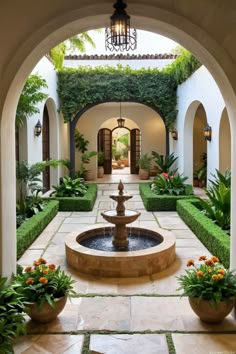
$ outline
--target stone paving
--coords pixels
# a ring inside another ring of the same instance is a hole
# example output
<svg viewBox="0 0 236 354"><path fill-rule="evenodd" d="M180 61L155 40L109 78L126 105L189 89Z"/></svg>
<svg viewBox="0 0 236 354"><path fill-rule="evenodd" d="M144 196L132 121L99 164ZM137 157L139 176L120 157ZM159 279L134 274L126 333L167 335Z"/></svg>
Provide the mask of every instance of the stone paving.
<svg viewBox="0 0 236 354"><path fill-rule="evenodd" d="M108 198L112 191L117 190L117 184L107 183L98 184L98 197L92 212L60 212L20 259L18 263L22 265L30 265L37 258L42 255L47 261L58 264L76 280L75 289L78 293L78 298L74 298L66 304L65 308L56 320L49 324L39 325L28 319L27 323L29 335L19 338L14 346L15 354L53 353L133 354L220 354L236 354L236 323L232 315L228 316L222 324L211 325L200 321L191 309L186 297L181 298L176 290L178 286L176 277L184 272L187 258L196 258L201 255L211 255L208 251L179 217L176 212L147 212L144 207L138 191L138 183L125 183L125 191L135 196L125 204L127 208L139 210L142 214L140 218L131 225L143 227L155 225L173 232L176 238L176 261L167 269L159 273L139 278L102 278L81 274L69 267L66 262L64 243L65 236L72 231L81 230L85 227L105 222L99 213L106 209L114 208L115 204Z"/></svg>

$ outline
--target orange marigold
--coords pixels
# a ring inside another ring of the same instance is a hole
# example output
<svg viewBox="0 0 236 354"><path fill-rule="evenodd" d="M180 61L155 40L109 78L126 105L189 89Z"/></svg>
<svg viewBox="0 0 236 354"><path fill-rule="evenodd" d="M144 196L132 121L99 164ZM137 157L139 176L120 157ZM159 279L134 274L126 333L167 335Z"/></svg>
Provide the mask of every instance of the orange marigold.
<svg viewBox="0 0 236 354"><path fill-rule="evenodd" d="M41 256L38 260L39 263L40 261L40 264L45 264L48 262L42 257Z"/></svg>
<svg viewBox="0 0 236 354"><path fill-rule="evenodd" d="M44 285L46 285L48 283L48 279L44 277L41 277L39 280L39 282L43 284Z"/></svg>
<svg viewBox="0 0 236 354"><path fill-rule="evenodd" d="M48 274L49 270L50 269L44 269L43 272L43 274Z"/></svg>
<svg viewBox="0 0 236 354"><path fill-rule="evenodd" d="M212 273L212 269L208 269L208 273Z"/></svg>
<svg viewBox="0 0 236 354"><path fill-rule="evenodd" d="M29 272L33 269L32 268L31 266L27 266L24 270L25 272Z"/></svg>
<svg viewBox="0 0 236 354"><path fill-rule="evenodd" d="M34 283L34 279L33 278L29 278L26 280L26 284L33 284Z"/></svg>
<svg viewBox="0 0 236 354"><path fill-rule="evenodd" d="M207 257L203 255L204 256L200 256L199 259L199 261L202 261L207 259Z"/></svg>
<svg viewBox="0 0 236 354"><path fill-rule="evenodd" d="M225 270L223 269L219 269L216 271L220 274L225 275Z"/></svg>
<svg viewBox="0 0 236 354"><path fill-rule="evenodd" d="M212 276L212 280L218 280L218 275L214 274Z"/></svg>
<svg viewBox="0 0 236 354"><path fill-rule="evenodd" d="M214 264L213 260L211 259L207 259L205 262L206 265L209 266L213 266Z"/></svg>
<svg viewBox="0 0 236 354"><path fill-rule="evenodd" d="M219 261L218 257L214 256L213 257L212 255L211 260L215 263L219 262Z"/></svg>
<svg viewBox="0 0 236 354"><path fill-rule="evenodd" d="M56 269L56 265L55 264L51 264L47 267L51 270L52 270Z"/></svg>
<svg viewBox="0 0 236 354"><path fill-rule="evenodd" d="M186 266L188 267L192 265L194 265L194 260L192 259L188 259L190 260L187 260Z"/></svg>
<svg viewBox="0 0 236 354"><path fill-rule="evenodd" d="M201 271L198 271L197 274L198 277L203 277L204 275L205 274Z"/></svg>
<svg viewBox="0 0 236 354"><path fill-rule="evenodd" d="M40 262L38 261L34 261L33 264L35 266L39 266L40 264Z"/></svg>
<svg viewBox="0 0 236 354"><path fill-rule="evenodd" d="M223 276L225 275L221 274L216 275L218 276L218 279L223 279L225 277Z"/></svg>

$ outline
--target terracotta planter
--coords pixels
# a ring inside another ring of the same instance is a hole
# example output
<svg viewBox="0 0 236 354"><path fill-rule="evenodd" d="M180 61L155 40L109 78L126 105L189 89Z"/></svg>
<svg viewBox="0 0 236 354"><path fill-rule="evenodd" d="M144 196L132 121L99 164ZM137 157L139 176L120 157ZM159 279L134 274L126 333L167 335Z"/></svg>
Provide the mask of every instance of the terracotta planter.
<svg viewBox="0 0 236 354"><path fill-rule="evenodd" d="M139 172L139 176L141 180L148 180L149 178L149 171L144 169L141 169L140 167Z"/></svg>
<svg viewBox="0 0 236 354"><path fill-rule="evenodd" d="M54 308L49 305L48 303L44 303L40 310L36 303L29 304L27 305L28 309L27 313L31 319L37 322L42 323L47 323L53 321L59 314L63 309L65 305L67 300L67 295L56 300Z"/></svg>
<svg viewBox="0 0 236 354"><path fill-rule="evenodd" d="M97 169L97 176L98 178L102 178L104 175L104 167L102 166L98 166Z"/></svg>
<svg viewBox="0 0 236 354"><path fill-rule="evenodd" d="M230 313L233 308L234 304L234 300L223 301L218 304L213 305L207 300L202 300L198 303L199 299L197 298L189 298L189 302L193 310L202 321L210 323L218 323L223 321L226 316Z"/></svg>

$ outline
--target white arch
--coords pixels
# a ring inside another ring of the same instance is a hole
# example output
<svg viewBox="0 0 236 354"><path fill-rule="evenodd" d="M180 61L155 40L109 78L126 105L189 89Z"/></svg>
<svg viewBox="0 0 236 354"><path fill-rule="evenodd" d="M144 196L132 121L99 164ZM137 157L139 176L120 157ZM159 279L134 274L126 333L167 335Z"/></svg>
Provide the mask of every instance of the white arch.
<svg viewBox="0 0 236 354"><path fill-rule="evenodd" d="M99 2L92 0L71 2L52 0L48 3L46 13L43 6L37 8L37 18L35 14L35 9L30 6L26 8L16 0L9 6L1 5L3 11L0 11L0 34L4 36L1 42L2 54L0 58L1 78L0 107L1 120L0 135L0 145L1 157L0 176L1 195L0 236L2 255L0 270L1 274L10 274L15 268L15 246L11 245L15 242L15 225L12 221L15 208L15 165L13 161L14 151L14 120L17 102L25 80L38 60L52 47L59 42L72 35L82 31L107 25L111 11L110 2L106 1ZM131 0L129 4L129 13L132 17L133 26L165 35L175 40L193 52L205 65L211 73L222 91L228 112L232 128L232 153L234 150L236 125L236 102L235 98L236 86L236 67L234 61L236 54L234 49L235 27L229 26L229 20L227 12L223 13L219 3L205 2L204 6L198 7L197 2L191 5L192 9L188 0L182 2L173 7L171 1L161 1L154 5L152 0ZM236 181L232 186L232 213L236 212ZM236 237L231 237L231 255L236 247ZM236 175L236 166L232 157L232 181ZM232 235L236 234L236 220L232 222ZM7 22L11 22L11 29L6 37ZM214 12L214 19L209 15L207 22L204 14ZM7 165L3 161L12 161L12 163ZM28 25L21 27L21 21ZM218 26L218 16L222 26ZM199 21L196 26L196 17ZM11 11L14 5L14 12ZM220 43L224 42L224 46Z"/></svg>

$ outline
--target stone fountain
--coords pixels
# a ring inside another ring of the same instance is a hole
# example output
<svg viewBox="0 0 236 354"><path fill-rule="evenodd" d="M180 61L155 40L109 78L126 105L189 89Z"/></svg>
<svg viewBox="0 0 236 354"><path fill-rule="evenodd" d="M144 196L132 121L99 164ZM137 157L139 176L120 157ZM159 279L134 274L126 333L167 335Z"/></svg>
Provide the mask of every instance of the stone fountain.
<svg viewBox="0 0 236 354"><path fill-rule="evenodd" d="M153 228L127 227L126 225L131 223L138 219L141 213L135 210L126 209L124 203L133 196L125 193L124 192L124 186L120 180L118 187L118 193L110 195L111 199L117 202L116 210L107 210L101 213L104 219L115 226L101 225L101 224L86 228L82 233L73 232L68 235L65 242L67 263L74 268L83 273L108 277L133 277L152 274L165 269L175 260L175 236L170 232L157 227Z"/></svg>

